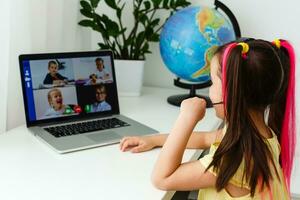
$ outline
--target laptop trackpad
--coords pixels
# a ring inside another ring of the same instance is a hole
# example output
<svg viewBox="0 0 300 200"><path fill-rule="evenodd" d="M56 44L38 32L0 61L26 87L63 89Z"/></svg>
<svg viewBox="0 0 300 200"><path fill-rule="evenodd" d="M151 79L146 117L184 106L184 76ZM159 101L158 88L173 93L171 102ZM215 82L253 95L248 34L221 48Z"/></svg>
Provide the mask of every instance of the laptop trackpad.
<svg viewBox="0 0 300 200"><path fill-rule="evenodd" d="M112 131L107 131L103 132L94 134L86 135L88 138L96 142L105 142L114 140L121 139L121 136Z"/></svg>

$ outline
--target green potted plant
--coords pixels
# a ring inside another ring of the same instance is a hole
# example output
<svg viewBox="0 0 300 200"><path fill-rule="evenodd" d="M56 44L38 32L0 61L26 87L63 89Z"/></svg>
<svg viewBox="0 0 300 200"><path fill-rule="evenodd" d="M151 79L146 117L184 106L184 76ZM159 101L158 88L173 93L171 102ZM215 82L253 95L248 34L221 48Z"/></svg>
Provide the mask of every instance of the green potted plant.
<svg viewBox="0 0 300 200"><path fill-rule="evenodd" d="M139 95L142 84L143 68L146 54L151 53L149 46L149 42L159 42L159 34L163 25L160 18L155 15L160 11L167 11L170 17L174 11L176 11L191 4L185 0L130 0L132 1L122 0L103 0L107 6L115 11L117 21L110 18L105 14L97 12L97 8L101 6L101 0L83 0L79 2L81 6L80 12L85 18L79 22L80 26L88 27L97 32L101 35L101 40L98 44L101 49L108 49L112 50L116 60L115 62L118 87L119 91L131 95ZM132 12L134 19L133 25L131 29L125 26L123 17L124 9L130 2L133 8ZM135 85L134 80L141 82L139 86ZM122 80L126 78L126 74L129 74L129 80ZM132 86L127 85L132 82ZM128 90L136 90L132 92ZM124 88L125 86L130 88Z"/></svg>

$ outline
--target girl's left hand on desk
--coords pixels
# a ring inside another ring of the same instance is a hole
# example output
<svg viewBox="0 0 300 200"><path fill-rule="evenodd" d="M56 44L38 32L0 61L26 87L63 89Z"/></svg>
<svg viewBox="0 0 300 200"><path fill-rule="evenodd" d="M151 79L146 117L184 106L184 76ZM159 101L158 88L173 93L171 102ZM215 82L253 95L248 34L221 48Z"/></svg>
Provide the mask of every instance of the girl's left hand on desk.
<svg viewBox="0 0 300 200"><path fill-rule="evenodd" d="M129 151L129 150L133 153L137 153L151 150L152 149L156 146L154 142L152 141L150 137L144 136L146 137L140 136L134 136L132 137L124 137L120 142L120 150L124 152L125 151Z"/></svg>

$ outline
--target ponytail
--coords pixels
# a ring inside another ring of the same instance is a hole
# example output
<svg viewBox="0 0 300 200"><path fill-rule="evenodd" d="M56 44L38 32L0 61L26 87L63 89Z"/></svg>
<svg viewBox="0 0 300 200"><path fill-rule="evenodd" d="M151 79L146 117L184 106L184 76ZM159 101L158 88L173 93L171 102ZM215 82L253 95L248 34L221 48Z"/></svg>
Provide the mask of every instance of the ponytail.
<svg viewBox="0 0 300 200"><path fill-rule="evenodd" d="M267 41L261 40L252 40L243 45L235 42L227 44L219 48L216 52L221 52L222 90L224 105L225 119L227 126L226 132L213 157L212 161L206 170L212 167L217 173L216 188L218 192L225 187L236 172L243 160L246 164L244 169L245 181L249 182L251 196L253 197L257 186L260 185L261 191L265 185L271 190L270 184L273 177L271 171L271 166L275 167L274 161L270 150L255 124L252 117L249 112L249 108L255 109L259 112L262 112L270 105L268 124L277 135L280 140L281 148L281 153L280 158L286 184L289 192L291 173L295 151L295 83L295 55L292 46L286 41L280 41L278 47L278 42L274 45ZM265 165L266 161L271 162L270 165ZM275 175L279 178L277 170ZM242 46L242 49L237 47L238 45ZM275 73L270 74L271 69Z"/></svg>
<svg viewBox="0 0 300 200"><path fill-rule="evenodd" d="M294 156L295 152L296 134L295 119L295 55L294 50L291 44L286 41L281 41L281 46L287 51L289 59L289 65L288 84L286 92L285 109L282 124L280 141L281 147L281 163L286 182L289 190L290 188L290 180L293 163Z"/></svg>
<svg viewBox="0 0 300 200"><path fill-rule="evenodd" d="M227 44L224 48L221 65L222 69L222 90L223 96L226 128L226 132L213 157L212 161L206 169L207 171L211 166L218 174L215 187L218 192L226 186L239 168L242 162L244 162L244 177L246 182L249 182L251 196L254 196L256 188L262 191L264 186L270 187L270 180L272 177L270 170L270 166L265 166L266 160L271 160L272 165L274 166L271 153L267 145L261 136L249 112L249 108L255 104L250 101L247 95L252 95L244 89L250 85L245 81L247 76L249 76L248 70L254 70L252 65L250 69L249 59L252 56L247 43L234 43ZM250 88L255 87L252 83ZM250 79L253 79L253 72L252 74ZM261 185L258 186L259 181L261 181Z"/></svg>
<svg viewBox="0 0 300 200"><path fill-rule="evenodd" d="M226 66L227 60L229 56L228 56L233 48L237 46L237 44L235 43L231 43L230 45L229 43L225 50L223 54L222 65L222 90L224 105L227 105L227 87L226 83L227 79L226 78L227 74L226 71L227 73L227 68ZM226 109L224 109L225 111L226 114Z"/></svg>

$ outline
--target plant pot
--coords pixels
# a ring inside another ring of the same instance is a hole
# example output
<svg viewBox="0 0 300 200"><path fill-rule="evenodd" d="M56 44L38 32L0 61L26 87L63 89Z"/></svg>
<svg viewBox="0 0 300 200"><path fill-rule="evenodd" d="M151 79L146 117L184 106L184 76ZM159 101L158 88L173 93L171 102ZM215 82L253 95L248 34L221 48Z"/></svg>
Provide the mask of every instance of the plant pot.
<svg viewBox="0 0 300 200"><path fill-rule="evenodd" d="M116 60L114 61L115 65L115 70L116 78L118 93L121 96L140 96L143 83L143 81L144 65L145 61L137 60Z"/></svg>

